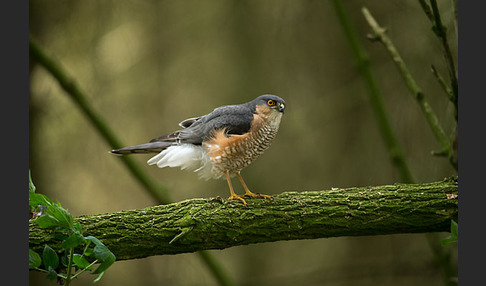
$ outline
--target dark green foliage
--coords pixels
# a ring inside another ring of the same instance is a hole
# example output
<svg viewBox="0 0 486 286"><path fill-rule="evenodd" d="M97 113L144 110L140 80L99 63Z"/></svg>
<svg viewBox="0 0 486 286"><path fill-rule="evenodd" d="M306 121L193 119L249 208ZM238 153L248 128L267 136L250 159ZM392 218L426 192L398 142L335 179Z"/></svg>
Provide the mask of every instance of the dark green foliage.
<svg viewBox="0 0 486 286"><path fill-rule="evenodd" d="M83 255L79 254L74 254L73 259L73 261L76 266L77 267L83 269L83 268L87 268L88 270L92 270L92 268L90 265L90 264Z"/></svg>
<svg viewBox="0 0 486 286"><path fill-rule="evenodd" d="M53 236L55 240L60 240L60 247L64 254L60 254L50 246L45 243L42 253L42 257L36 252L29 248L29 268L47 273L46 278L52 280L61 279L58 281L64 281L62 285L69 285L70 281L86 270L93 271L92 265L98 262L101 262L97 269L91 273L96 274L100 274L93 282L99 281L107 269L115 262L116 258L114 254L99 240L92 236L83 236L80 222L74 223L72 216L67 210L63 208L59 202L55 203L44 195L35 193L36 188L33 183L29 171L29 207L32 214L33 220L39 227L53 229ZM82 254L74 253L74 249L78 249L84 247ZM72 267L77 269L79 273L72 273ZM68 273L62 274L63 270ZM89 246L94 243L94 247ZM42 264L44 268L40 268Z"/></svg>
<svg viewBox="0 0 486 286"><path fill-rule="evenodd" d="M92 236L88 236L84 238L94 243L95 245L94 249L92 255L93 253L94 258L102 262L99 266L93 273L96 274L104 272L109 266L114 263L116 259L113 253L100 241L96 238Z"/></svg>
<svg viewBox="0 0 486 286"><path fill-rule="evenodd" d="M45 245L44 250L42 255L42 259L44 266L46 269L50 267L51 267L54 269L58 267L59 263L59 258L57 254L52 248L47 245Z"/></svg>
<svg viewBox="0 0 486 286"><path fill-rule="evenodd" d="M443 239L441 242L442 245L445 246L458 242L458 224L456 221L452 220L451 221L451 231L450 229L451 235Z"/></svg>
<svg viewBox="0 0 486 286"><path fill-rule="evenodd" d="M66 248L73 248L78 246L84 243L85 239L82 235L80 231L76 230L61 244L61 247Z"/></svg>
<svg viewBox="0 0 486 286"><path fill-rule="evenodd" d="M29 269L33 269L38 267L41 265L42 261L40 255L36 253L36 252L31 249L29 249Z"/></svg>

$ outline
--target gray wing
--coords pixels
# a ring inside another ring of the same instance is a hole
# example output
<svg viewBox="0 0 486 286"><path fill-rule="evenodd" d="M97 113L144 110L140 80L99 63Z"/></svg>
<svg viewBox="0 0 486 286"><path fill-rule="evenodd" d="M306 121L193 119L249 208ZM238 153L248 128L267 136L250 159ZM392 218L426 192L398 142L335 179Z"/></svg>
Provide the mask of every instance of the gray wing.
<svg viewBox="0 0 486 286"><path fill-rule="evenodd" d="M180 130L178 135L181 142L185 143L200 144L211 136L212 136L214 130L225 129L228 134L243 134L249 131L253 117L253 113L250 109L243 105L234 105L230 106L225 106L217 108L211 113L201 117L187 128Z"/></svg>
<svg viewBox="0 0 486 286"><path fill-rule="evenodd" d="M188 143L196 145L200 145L212 135L214 130L225 129L228 134L242 134L246 133L250 130L253 117L253 111L245 105L231 105L216 108L213 112L203 116L186 119L179 124L183 129L153 139L148 143L112 150L111 153L122 155L136 153L158 153L170 146L182 143Z"/></svg>
<svg viewBox="0 0 486 286"><path fill-rule="evenodd" d="M166 142L170 141L180 143L189 143L199 145L213 134L213 131L225 128L228 134L242 134L249 131L253 117L253 111L244 105L231 105L216 108L213 112L200 117L190 118L185 120L180 123L180 126L185 126L185 128L164 136L153 139L151 142Z"/></svg>
<svg viewBox="0 0 486 286"><path fill-rule="evenodd" d="M179 126L185 128L189 127L190 126L195 122L201 118L202 117L192 117L194 118L190 118L186 119L179 123Z"/></svg>

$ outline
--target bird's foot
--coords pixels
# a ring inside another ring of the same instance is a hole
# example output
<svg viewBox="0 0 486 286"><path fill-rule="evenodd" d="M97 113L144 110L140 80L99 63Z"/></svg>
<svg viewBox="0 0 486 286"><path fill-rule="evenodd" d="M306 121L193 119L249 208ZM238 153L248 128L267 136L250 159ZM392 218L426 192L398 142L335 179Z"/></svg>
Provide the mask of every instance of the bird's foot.
<svg viewBox="0 0 486 286"><path fill-rule="evenodd" d="M253 197L260 197L265 198L271 200L272 200L274 199L270 196L264 194L254 193L248 190L247 190L245 194L242 196Z"/></svg>
<svg viewBox="0 0 486 286"><path fill-rule="evenodd" d="M245 200L242 198L246 195L238 195L234 194L236 195L231 195L228 199L228 200L232 200L236 199L241 201L246 207L247 205L247 204Z"/></svg>
<svg viewBox="0 0 486 286"><path fill-rule="evenodd" d="M267 199L272 200L274 199L270 196L263 194L255 193L248 191L243 195L235 195L237 194L232 195L227 199L231 200L236 199L241 201L246 207L247 205L247 204L244 198L244 197L248 198L255 197L261 197Z"/></svg>

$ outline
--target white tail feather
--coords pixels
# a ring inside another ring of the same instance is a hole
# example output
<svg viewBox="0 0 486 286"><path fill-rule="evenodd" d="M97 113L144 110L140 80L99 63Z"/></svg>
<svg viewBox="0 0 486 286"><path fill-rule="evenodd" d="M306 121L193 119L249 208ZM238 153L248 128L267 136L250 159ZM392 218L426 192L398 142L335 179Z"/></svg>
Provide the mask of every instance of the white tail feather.
<svg viewBox="0 0 486 286"><path fill-rule="evenodd" d="M164 150L147 161L148 165L152 165L156 164L159 168L170 167L179 167L182 169L187 169L194 170L201 167L202 162L204 157L204 151L202 146L197 146L190 144L181 144L183 145L171 146Z"/></svg>

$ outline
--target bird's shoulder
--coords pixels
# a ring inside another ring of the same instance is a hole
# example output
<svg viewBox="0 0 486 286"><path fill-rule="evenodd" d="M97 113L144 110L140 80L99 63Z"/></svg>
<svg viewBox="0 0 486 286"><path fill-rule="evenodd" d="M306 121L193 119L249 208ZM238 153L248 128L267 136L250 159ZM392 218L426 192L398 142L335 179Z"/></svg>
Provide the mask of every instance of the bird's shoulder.
<svg viewBox="0 0 486 286"><path fill-rule="evenodd" d="M212 112L201 118L201 122L205 127L205 132L209 133L213 131L225 128L229 134L242 134L248 132L250 128L253 117L254 112L249 106L242 104L244 105L231 105L223 106L216 108Z"/></svg>
<svg viewBox="0 0 486 286"><path fill-rule="evenodd" d="M227 134L238 134L240 135L249 132L254 117L253 117L255 110L247 104L242 104L238 105L228 105L217 107L211 112L205 115L186 119L179 123L179 126L184 128L174 132L151 140L151 142L160 141L173 141L177 140L181 142L185 142L195 144L200 144L213 135L215 131L224 129Z"/></svg>

